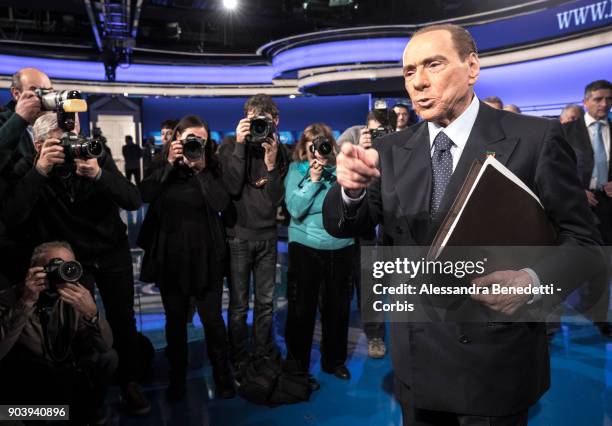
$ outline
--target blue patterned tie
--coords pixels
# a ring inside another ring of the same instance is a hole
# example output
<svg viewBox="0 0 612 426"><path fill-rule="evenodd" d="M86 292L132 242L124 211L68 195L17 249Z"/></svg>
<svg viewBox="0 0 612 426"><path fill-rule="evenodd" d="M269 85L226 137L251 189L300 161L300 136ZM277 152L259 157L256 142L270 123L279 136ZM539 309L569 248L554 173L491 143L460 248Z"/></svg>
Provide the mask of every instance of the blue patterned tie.
<svg viewBox="0 0 612 426"><path fill-rule="evenodd" d="M453 144L452 140L443 132L439 132L434 141L434 152L432 157L433 179L433 185L431 197L431 211L432 217L437 218L443 196L453 171L453 158L450 150Z"/></svg>
<svg viewBox="0 0 612 426"><path fill-rule="evenodd" d="M591 141L594 154L594 166L592 174L592 177L596 179L596 189L601 189L602 185L608 181L608 162L605 147L601 130L602 123L597 121L592 124L594 128L594 134Z"/></svg>

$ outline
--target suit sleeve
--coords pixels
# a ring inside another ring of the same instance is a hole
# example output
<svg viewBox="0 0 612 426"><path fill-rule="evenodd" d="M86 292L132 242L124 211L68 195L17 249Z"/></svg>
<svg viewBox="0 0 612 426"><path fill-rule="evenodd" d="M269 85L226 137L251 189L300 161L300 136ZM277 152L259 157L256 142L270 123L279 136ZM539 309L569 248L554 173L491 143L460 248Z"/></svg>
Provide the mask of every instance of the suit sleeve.
<svg viewBox="0 0 612 426"><path fill-rule="evenodd" d="M359 202L349 207L343 199L340 185L337 183L330 189L325 198L323 205L323 223L324 227L329 234L337 238L362 238L370 240L374 238L376 234L375 229L376 225L381 223L383 215L381 193L381 183L380 178L375 178L367 188L365 197ZM379 164L379 168L382 176L382 168Z"/></svg>
<svg viewBox="0 0 612 426"><path fill-rule="evenodd" d="M103 163L101 166L102 171L100 178L96 181L96 185L104 192L121 208L127 210L136 210L141 206L142 202L141 196L138 188L124 177L119 171L114 161L109 155L105 155Z"/></svg>
<svg viewBox="0 0 612 426"><path fill-rule="evenodd" d="M544 258L533 267L543 284L554 283L562 290L553 298L543 297L544 303L552 306L561 301L586 280L590 274L599 275L607 273L605 258L601 246L601 237L592 220L592 214L576 172L576 161L574 151L564 137L559 123L551 119L537 161L535 179L536 189L542 203L551 221L557 229L559 247L551 251L551 255Z"/></svg>

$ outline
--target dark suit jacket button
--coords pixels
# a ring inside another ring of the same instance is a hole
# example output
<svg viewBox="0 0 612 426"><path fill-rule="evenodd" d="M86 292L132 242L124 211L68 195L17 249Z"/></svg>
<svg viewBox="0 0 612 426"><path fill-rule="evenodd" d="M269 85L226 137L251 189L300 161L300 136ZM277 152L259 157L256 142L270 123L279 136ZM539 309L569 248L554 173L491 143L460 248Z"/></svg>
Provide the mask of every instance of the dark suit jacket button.
<svg viewBox="0 0 612 426"><path fill-rule="evenodd" d="M469 337L463 334L461 336L460 334L459 341L460 343L465 344L469 343Z"/></svg>

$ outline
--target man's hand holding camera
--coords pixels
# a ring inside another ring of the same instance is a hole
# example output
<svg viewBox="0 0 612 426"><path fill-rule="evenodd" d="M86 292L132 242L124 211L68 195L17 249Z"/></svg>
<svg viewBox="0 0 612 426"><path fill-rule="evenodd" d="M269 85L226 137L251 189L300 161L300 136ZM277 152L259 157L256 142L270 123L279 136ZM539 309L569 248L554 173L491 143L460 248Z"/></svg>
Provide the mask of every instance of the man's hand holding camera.
<svg viewBox="0 0 612 426"><path fill-rule="evenodd" d="M249 118L242 118L244 119L240 120L236 129L236 142L241 144L245 143L247 138L250 134L250 129L251 119Z"/></svg>
<svg viewBox="0 0 612 426"><path fill-rule="evenodd" d="M57 138L51 138L44 141L40 154L35 167L43 176L48 176L55 165L64 164L65 158L64 150Z"/></svg>
<svg viewBox="0 0 612 426"><path fill-rule="evenodd" d="M41 105L40 98L32 91L25 91L20 95L15 107L15 113L32 125L41 114Z"/></svg>
<svg viewBox="0 0 612 426"><path fill-rule="evenodd" d="M100 167L96 158L86 160L75 158L76 172L77 175L92 179L96 179L101 171Z"/></svg>
<svg viewBox="0 0 612 426"><path fill-rule="evenodd" d="M34 306L38 300L40 293L44 291L47 287L46 274L43 267L37 266L29 269L26 276L23 294L22 293L21 300L24 306L30 307Z"/></svg>
<svg viewBox="0 0 612 426"><path fill-rule="evenodd" d="M69 304L87 320L93 319L98 313L97 307L90 292L79 283L69 283L67 282L59 285L57 291L63 301Z"/></svg>

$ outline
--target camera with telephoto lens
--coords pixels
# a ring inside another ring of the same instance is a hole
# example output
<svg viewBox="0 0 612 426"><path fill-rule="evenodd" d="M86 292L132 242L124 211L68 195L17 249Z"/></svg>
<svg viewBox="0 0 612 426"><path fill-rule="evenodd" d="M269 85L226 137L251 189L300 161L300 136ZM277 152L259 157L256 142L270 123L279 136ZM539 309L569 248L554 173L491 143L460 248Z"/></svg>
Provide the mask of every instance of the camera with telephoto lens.
<svg viewBox="0 0 612 426"><path fill-rule="evenodd" d="M333 151L333 147L331 142L327 138L323 136L318 136L313 142L310 146L310 150L313 154L317 152L324 157L329 155Z"/></svg>
<svg viewBox="0 0 612 426"><path fill-rule="evenodd" d="M57 119L59 127L66 132L73 131L76 126L76 113L87 111L87 104L79 91L73 90L55 91L51 89L39 89L35 90L36 95L39 97L42 111L53 111L57 113Z"/></svg>
<svg viewBox="0 0 612 426"><path fill-rule="evenodd" d="M276 132L276 128L273 120L265 116L257 116L252 118L250 122L250 135L248 138L248 142L258 144L264 143L267 139L273 138Z"/></svg>
<svg viewBox="0 0 612 426"><path fill-rule="evenodd" d="M393 132L392 128L386 127L382 127L382 126L375 129L370 129L369 132L371 136L371 139L374 140L382 136L384 136Z"/></svg>
<svg viewBox="0 0 612 426"><path fill-rule="evenodd" d="M183 149L183 156L187 159L191 161L195 161L200 159L203 157L206 144L207 140L193 134L189 134L185 139L181 141Z"/></svg>
<svg viewBox="0 0 612 426"><path fill-rule="evenodd" d="M57 289L57 285L67 282L72 283L76 283L81 279L83 272L82 265L77 261L65 261L59 258L53 258L44 267L44 271L47 275L48 285L49 292L55 292Z"/></svg>

